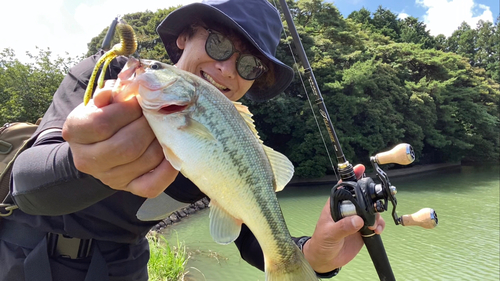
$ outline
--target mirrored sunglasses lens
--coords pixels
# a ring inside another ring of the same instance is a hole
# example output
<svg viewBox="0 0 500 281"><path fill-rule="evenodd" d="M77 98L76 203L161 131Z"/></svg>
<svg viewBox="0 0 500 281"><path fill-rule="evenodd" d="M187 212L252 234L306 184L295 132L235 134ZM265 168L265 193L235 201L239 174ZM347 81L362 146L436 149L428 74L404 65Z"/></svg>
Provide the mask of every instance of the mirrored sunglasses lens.
<svg viewBox="0 0 500 281"><path fill-rule="evenodd" d="M220 34L215 33L211 33L207 39L206 46L206 51L208 55L212 58L216 60L225 60L229 58L233 53L233 46L231 41L225 37Z"/></svg>
<svg viewBox="0 0 500 281"><path fill-rule="evenodd" d="M239 59L237 65L237 70L241 77L248 80L253 80L257 78L265 71L265 67L260 60L256 57L252 55L242 55Z"/></svg>

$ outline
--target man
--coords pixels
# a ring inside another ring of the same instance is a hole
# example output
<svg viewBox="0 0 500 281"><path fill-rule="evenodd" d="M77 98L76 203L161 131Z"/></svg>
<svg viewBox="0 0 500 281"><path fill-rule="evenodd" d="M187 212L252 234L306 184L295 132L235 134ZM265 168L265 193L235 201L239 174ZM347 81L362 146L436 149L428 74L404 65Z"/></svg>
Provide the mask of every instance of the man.
<svg viewBox="0 0 500 281"><path fill-rule="evenodd" d="M148 243L144 236L156 222L146 222L136 219L136 212L145 200L164 192L173 199L183 202L193 202L205 196L197 187L177 172L164 157L161 147L147 123L135 98L125 102L112 103L112 80L108 81L103 89L97 90L90 104L84 107L82 101L87 82L99 55L97 55L86 59L70 70L55 94L53 102L43 118L42 124L31 140L32 146L19 156L13 170L12 195L20 209L5 219L0 229L0 260L0 280L147 280ZM158 26L157 30L172 60L178 68L194 73L213 84L231 100L237 100L246 94L254 100L268 100L283 91L292 80L293 71L274 56L280 38L281 21L275 8L264 0L235 0L223 1L209 0L180 8L172 13ZM355 216L336 222L332 221L327 200L312 238L304 237L295 239L319 277L332 277L359 252L363 243L358 231L363 225L362 218ZM254 235L244 226L236 243L244 260L263 270L262 252ZM114 79L127 60L119 57L107 71L106 79ZM380 217L373 228L378 234L383 230L384 222ZM361 175L365 167L359 166L355 171Z"/></svg>

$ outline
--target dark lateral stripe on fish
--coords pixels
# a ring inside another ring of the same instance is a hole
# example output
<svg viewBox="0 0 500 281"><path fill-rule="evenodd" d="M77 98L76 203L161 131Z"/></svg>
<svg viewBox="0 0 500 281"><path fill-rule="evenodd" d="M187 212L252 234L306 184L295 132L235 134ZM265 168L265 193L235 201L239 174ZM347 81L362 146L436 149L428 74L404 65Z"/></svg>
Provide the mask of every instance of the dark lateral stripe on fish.
<svg viewBox="0 0 500 281"><path fill-rule="evenodd" d="M242 177L247 186L254 187L265 184L264 176L260 176L262 179L257 179L255 174L251 173L253 169L244 163L244 158L236 157L239 154L238 147L242 143L229 142L234 139L233 132L226 132L226 128L231 127L238 124L236 120L232 119L221 119L221 116L216 116L216 111L208 110L205 107L198 105L207 117L206 124L214 135L220 136L216 139L222 144L223 150L228 155L232 165ZM290 258L293 254L289 247L294 245L286 242L291 239L285 236L290 236L285 226L281 209L278 204L260 204L262 213L267 214L269 228L274 237L279 238L277 248L280 256L286 259ZM253 193L257 202L268 202L270 197L275 195L273 187L267 187L265 188L254 188L255 192ZM247 149L253 150L252 147L247 147ZM250 153L258 154L256 151ZM258 182L263 180L263 184ZM267 176L273 177L272 174ZM223 125L219 124L226 123Z"/></svg>

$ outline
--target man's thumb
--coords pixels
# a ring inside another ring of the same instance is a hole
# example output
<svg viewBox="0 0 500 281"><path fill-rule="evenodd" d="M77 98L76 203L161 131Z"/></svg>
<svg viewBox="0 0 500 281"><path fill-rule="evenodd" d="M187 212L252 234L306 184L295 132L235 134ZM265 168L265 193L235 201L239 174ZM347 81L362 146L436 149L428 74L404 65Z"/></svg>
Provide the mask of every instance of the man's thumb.
<svg viewBox="0 0 500 281"><path fill-rule="evenodd" d="M362 218L358 216L351 216L344 218L345 222L344 230L350 234L354 233L360 230L361 228L364 224L364 222Z"/></svg>

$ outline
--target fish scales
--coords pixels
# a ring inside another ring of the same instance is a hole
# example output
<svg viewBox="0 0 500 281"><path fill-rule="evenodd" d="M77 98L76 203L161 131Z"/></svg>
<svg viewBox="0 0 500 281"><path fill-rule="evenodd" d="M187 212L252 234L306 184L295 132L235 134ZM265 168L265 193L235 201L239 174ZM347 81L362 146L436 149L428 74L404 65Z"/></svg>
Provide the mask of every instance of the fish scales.
<svg viewBox="0 0 500 281"><path fill-rule="evenodd" d="M223 151L227 153L232 164L239 176L243 181L241 185L251 187L251 194L256 197L256 201L260 202L264 202L272 198L277 201L274 191L267 187L275 185L271 181L274 177L269 169L265 169L265 166L258 166L252 170L249 166L244 163L258 163L261 161L268 161L267 157L263 157L264 152L258 144L258 142L252 141L246 141L248 138L220 137L218 139L223 147ZM206 119L206 123L217 135L222 136L232 135L233 130L222 130L219 128L226 128L226 124L231 127L236 131L241 127L246 127L247 125L243 123L241 119L236 118L232 115L219 115L227 118L217 118L210 114L198 114L194 113L198 116L198 120ZM206 111L220 112L234 111L232 104L227 104L230 106L216 107L221 104L215 100L208 100L210 98L221 98L221 95L214 95L199 93L202 98L207 98L208 104L215 107L211 110ZM273 216L268 218L269 222L269 226L272 231L272 235L280 236L289 231L280 223L280 218ZM282 217L281 208L276 204L268 204L262 206L262 213L275 214L279 213ZM241 155L241 151L250 150L250 152L245 154L251 158L266 158L264 159L250 159L247 161L243 161L243 157L236 157ZM281 244L277 251L283 250L281 255L285 255L287 251ZM250 131L246 136L250 139L256 138ZM204 104L202 100L198 104ZM203 88L206 92L208 89Z"/></svg>
<svg viewBox="0 0 500 281"><path fill-rule="evenodd" d="M136 71L137 77L132 80L130 89L138 88L139 94L137 98L150 125L164 150L164 154L171 164L194 183L211 199L210 214L210 222L211 234L216 242L226 244L234 241L238 237L242 222L246 224L258 240L264 254L265 262L266 280L291 280L296 281L317 280L315 273L305 259L302 253L294 243L286 226L275 192L282 189L293 174L293 166L286 157L263 145L258 137L247 109L228 100L218 89L199 77L167 65L152 61L140 61L144 64Z"/></svg>

